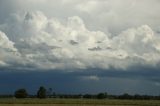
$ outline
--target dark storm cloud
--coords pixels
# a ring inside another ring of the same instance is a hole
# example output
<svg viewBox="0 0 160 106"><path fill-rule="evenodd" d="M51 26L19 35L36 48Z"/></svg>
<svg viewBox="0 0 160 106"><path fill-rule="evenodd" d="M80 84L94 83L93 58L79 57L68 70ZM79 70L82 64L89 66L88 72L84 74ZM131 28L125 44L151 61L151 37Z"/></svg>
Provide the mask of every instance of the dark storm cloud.
<svg viewBox="0 0 160 106"><path fill-rule="evenodd" d="M58 70L50 71L49 70L44 72L40 70L38 74L36 70L35 71L27 72L26 71L22 72L16 71L14 73L12 69L10 72L5 71L1 71L3 70L2 68L0 73L0 77L1 89L2 87L1 93L9 93L7 92L13 93L16 89L20 88L24 88L28 89L29 92L33 94L36 93L37 90L39 86L43 85L48 88L52 87L55 92L60 93L90 93L107 92L111 94L121 94L126 92L132 94L138 93L141 94L152 94L156 95L160 93L159 90L160 87L155 84L159 82L159 78L155 83L155 80L151 80L152 77L159 77L160 73L156 73L156 75L148 71L148 72L145 71L144 73L132 72L116 71L108 70L106 71L97 69L87 70L82 70L79 72L72 72L68 73L64 72ZM85 79L83 78L87 76L88 77L92 76L96 76L100 79L99 80L89 79ZM8 89L2 89L5 88L12 88L12 90Z"/></svg>

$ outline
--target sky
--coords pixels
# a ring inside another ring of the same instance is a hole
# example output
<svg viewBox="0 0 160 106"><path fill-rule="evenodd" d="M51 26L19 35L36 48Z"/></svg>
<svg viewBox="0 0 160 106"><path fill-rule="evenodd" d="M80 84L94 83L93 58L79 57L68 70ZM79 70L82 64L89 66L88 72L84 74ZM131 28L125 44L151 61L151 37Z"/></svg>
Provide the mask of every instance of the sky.
<svg viewBox="0 0 160 106"><path fill-rule="evenodd" d="M24 0L0 0L0 94L5 94L14 93L15 90L21 88L26 88L29 93L35 93L39 86L52 87L55 92L62 93L90 93L107 92L111 94L121 94L125 93L134 94L160 95L160 65L160 14L158 13L160 10L160 0Z"/></svg>

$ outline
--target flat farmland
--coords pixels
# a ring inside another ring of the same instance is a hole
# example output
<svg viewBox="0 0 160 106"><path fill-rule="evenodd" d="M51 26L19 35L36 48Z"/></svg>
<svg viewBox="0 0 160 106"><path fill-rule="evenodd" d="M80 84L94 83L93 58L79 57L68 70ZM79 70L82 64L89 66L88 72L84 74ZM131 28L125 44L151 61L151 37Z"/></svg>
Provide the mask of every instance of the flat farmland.
<svg viewBox="0 0 160 106"><path fill-rule="evenodd" d="M146 106L146 105L103 105L91 104L93 105L89 104L91 105L85 104L0 104L0 106ZM150 105L152 106L160 106L160 105ZM147 106L150 106L148 104Z"/></svg>
<svg viewBox="0 0 160 106"><path fill-rule="evenodd" d="M0 106L160 106L160 100L113 100L105 99L101 100L93 99L0 99Z"/></svg>

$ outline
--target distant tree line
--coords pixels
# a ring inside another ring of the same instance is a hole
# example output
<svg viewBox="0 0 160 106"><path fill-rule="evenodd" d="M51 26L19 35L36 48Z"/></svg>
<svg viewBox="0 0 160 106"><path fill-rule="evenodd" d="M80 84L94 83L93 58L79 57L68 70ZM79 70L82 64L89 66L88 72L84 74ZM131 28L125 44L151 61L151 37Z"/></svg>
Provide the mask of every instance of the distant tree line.
<svg viewBox="0 0 160 106"><path fill-rule="evenodd" d="M31 97L31 95L28 95L27 91L24 89L17 89L19 90L15 91L14 97L19 98L24 98ZM41 86L37 92L37 93L36 97L35 95L32 97L42 98L40 99L45 98L47 97L47 91L45 87Z"/></svg>
<svg viewBox="0 0 160 106"><path fill-rule="evenodd" d="M0 98L14 98L12 97L19 98L38 98L42 99L47 98L65 98L80 99L80 98L83 99L83 98L86 99L123 99L138 100L160 100L160 96L143 95L136 94L134 95L130 95L126 93L121 95L109 95L109 94L105 92L106 93L90 94L57 94L54 92L53 92L52 88L49 88L48 91L45 87L41 86L37 91L36 95L29 95L26 89L19 89L15 91L14 95L0 95Z"/></svg>

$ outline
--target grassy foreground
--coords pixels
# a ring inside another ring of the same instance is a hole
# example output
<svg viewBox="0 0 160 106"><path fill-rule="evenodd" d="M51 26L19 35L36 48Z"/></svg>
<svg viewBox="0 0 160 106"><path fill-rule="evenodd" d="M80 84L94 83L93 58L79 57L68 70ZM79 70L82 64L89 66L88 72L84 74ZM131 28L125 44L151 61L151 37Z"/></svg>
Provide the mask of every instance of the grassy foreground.
<svg viewBox="0 0 160 106"><path fill-rule="evenodd" d="M31 99L33 98L29 99L30 98L26 99L5 99L1 98L0 100L0 104L77 104L84 105L82 104L89 105L102 105L117 106L160 106L160 100L110 100L106 99L102 100L92 99Z"/></svg>

